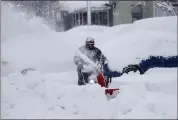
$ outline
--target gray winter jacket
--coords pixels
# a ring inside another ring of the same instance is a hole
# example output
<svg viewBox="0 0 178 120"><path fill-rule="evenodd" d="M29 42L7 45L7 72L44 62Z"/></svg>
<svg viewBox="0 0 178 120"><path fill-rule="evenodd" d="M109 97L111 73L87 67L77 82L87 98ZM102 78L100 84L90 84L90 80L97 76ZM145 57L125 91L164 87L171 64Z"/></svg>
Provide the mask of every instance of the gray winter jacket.
<svg viewBox="0 0 178 120"><path fill-rule="evenodd" d="M101 58L104 56L101 51L101 50L96 47L95 46L93 50L86 49L88 48L84 45L80 47L79 50L79 51L88 57L92 62L97 63L95 62L100 62ZM78 56L74 56L74 63L77 65L81 64L85 64L85 62Z"/></svg>

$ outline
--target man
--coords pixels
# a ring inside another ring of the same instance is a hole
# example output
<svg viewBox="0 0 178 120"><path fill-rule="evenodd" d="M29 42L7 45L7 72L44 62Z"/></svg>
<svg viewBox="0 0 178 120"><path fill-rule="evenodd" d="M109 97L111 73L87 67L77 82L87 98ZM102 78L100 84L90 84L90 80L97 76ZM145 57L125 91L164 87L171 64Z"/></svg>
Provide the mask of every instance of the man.
<svg viewBox="0 0 178 120"><path fill-rule="evenodd" d="M95 48L95 43L94 38L90 37L87 37L86 42L85 40L85 45L81 46L79 49L79 51L90 59L94 64L98 64L102 66L101 68L103 68L103 75L107 77L108 77L112 78L110 77L114 76L116 77L121 75L121 73L116 71L111 71L108 67L107 61L106 57L102 54L101 50L96 47ZM84 85L89 82L89 78L93 73L94 75L96 71L95 70L87 71L85 70L86 66L90 66L90 64L89 64L79 56L74 56L74 62L77 66L78 78L78 85ZM85 69L84 67L85 65Z"/></svg>

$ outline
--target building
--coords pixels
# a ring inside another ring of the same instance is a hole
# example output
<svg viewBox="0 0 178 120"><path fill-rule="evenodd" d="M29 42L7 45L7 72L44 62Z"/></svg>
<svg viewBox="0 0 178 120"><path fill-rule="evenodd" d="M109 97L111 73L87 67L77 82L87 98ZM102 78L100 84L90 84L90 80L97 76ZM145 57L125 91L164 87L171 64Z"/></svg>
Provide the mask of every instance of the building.
<svg viewBox="0 0 178 120"><path fill-rule="evenodd" d="M163 1L159 0L157 1L116 1L116 6L114 10L114 25L123 24L131 23L137 20L143 19L146 18L156 17L165 16L170 16L177 15L177 13L176 12L178 7L176 6L178 5L177 2Z"/></svg>
<svg viewBox="0 0 178 120"><path fill-rule="evenodd" d="M177 8L178 2L174 2L174 0L170 1L166 0L148 1L126 1L110 0L108 1L91 1L91 25L97 25L110 26L122 24L133 23L134 21L146 18L156 17L165 16L172 16L177 14ZM71 29L71 28L83 25L87 25L87 1L65 1L61 2L60 0L59 6L55 11L55 17L56 31L65 31Z"/></svg>
<svg viewBox="0 0 178 120"><path fill-rule="evenodd" d="M57 31L61 31L61 30L65 31L71 28L83 25L87 25L87 1L62 1L64 2L60 2L60 9L56 10L58 9L55 10L56 19L55 17L56 24L58 24L58 26ZM95 25L112 26L113 24L113 20L111 12L111 8L109 5L108 7L109 1L92 1L90 2L91 10L91 25Z"/></svg>

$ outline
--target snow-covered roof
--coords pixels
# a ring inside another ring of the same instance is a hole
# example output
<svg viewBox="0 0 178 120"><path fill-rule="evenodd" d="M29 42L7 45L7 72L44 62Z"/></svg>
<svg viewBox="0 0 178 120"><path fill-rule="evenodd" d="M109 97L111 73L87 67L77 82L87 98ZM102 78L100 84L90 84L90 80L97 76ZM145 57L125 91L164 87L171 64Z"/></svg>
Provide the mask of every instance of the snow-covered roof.
<svg viewBox="0 0 178 120"><path fill-rule="evenodd" d="M87 1L60 1L60 9L62 10L69 11L67 12L72 13L73 12L87 7ZM106 5L103 5L110 2L108 1L90 1L90 4L91 8L96 8L103 7Z"/></svg>

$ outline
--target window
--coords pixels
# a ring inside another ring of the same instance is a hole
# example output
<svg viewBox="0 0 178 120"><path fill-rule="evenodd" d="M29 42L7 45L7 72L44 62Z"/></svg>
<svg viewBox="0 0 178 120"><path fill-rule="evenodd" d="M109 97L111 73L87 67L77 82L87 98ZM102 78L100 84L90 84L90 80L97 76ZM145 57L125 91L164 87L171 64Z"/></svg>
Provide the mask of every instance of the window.
<svg viewBox="0 0 178 120"><path fill-rule="evenodd" d="M83 14L82 13L78 13L80 14L80 25L83 25Z"/></svg>
<svg viewBox="0 0 178 120"><path fill-rule="evenodd" d="M76 26L79 25L79 16L80 15L76 14L76 23L75 24Z"/></svg>
<svg viewBox="0 0 178 120"><path fill-rule="evenodd" d="M132 22L134 22L134 21L142 19L142 13L132 13Z"/></svg>
<svg viewBox="0 0 178 120"><path fill-rule="evenodd" d="M103 14L102 13L104 12L99 12L99 15L100 25L103 25Z"/></svg>
<svg viewBox="0 0 178 120"><path fill-rule="evenodd" d="M85 11L83 14L83 24L86 25L87 23L87 13Z"/></svg>
<svg viewBox="0 0 178 120"><path fill-rule="evenodd" d="M132 22L137 21L135 20L139 20L143 18L143 10L142 5L138 5L133 8L132 9Z"/></svg>
<svg viewBox="0 0 178 120"><path fill-rule="evenodd" d="M91 25L104 25L108 26L109 19L108 12L109 11L92 11L91 14ZM73 14L73 26L84 25L88 24L87 23L87 12L79 12L81 13L77 13Z"/></svg>
<svg viewBox="0 0 178 120"><path fill-rule="evenodd" d="M108 16L107 12L103 12L103 25L108 25L108 17L107 14Z"/></svg>
<svg viewBox="0 0 178 120"><path fill-rule="evenodd" d="M75 18L75 14L72 14L73 24L74 27L75 25L75 20L76 22Z"/></svg>
<svg viewBox="0 0 178 120"><path fill-rule="evenodd" d="M109 22L108 17L108 16L107 12L103 12L99 11L101 12L92 12L91 19L91 24L94 25L108 25L108 20Z"/></svg>
<svg viewBox="0 0 178 120"><path fill-rule="evenodd" d="M99 25L99 14L97 12L95 15L95 24L98 25Z"/></svg>
<svg viewBox="0 0 178 120"><path fill-rule="evenodd" d="M95 14L97 13L93 12L91 14L91 24L94 25L95 23Z"/></svg>

